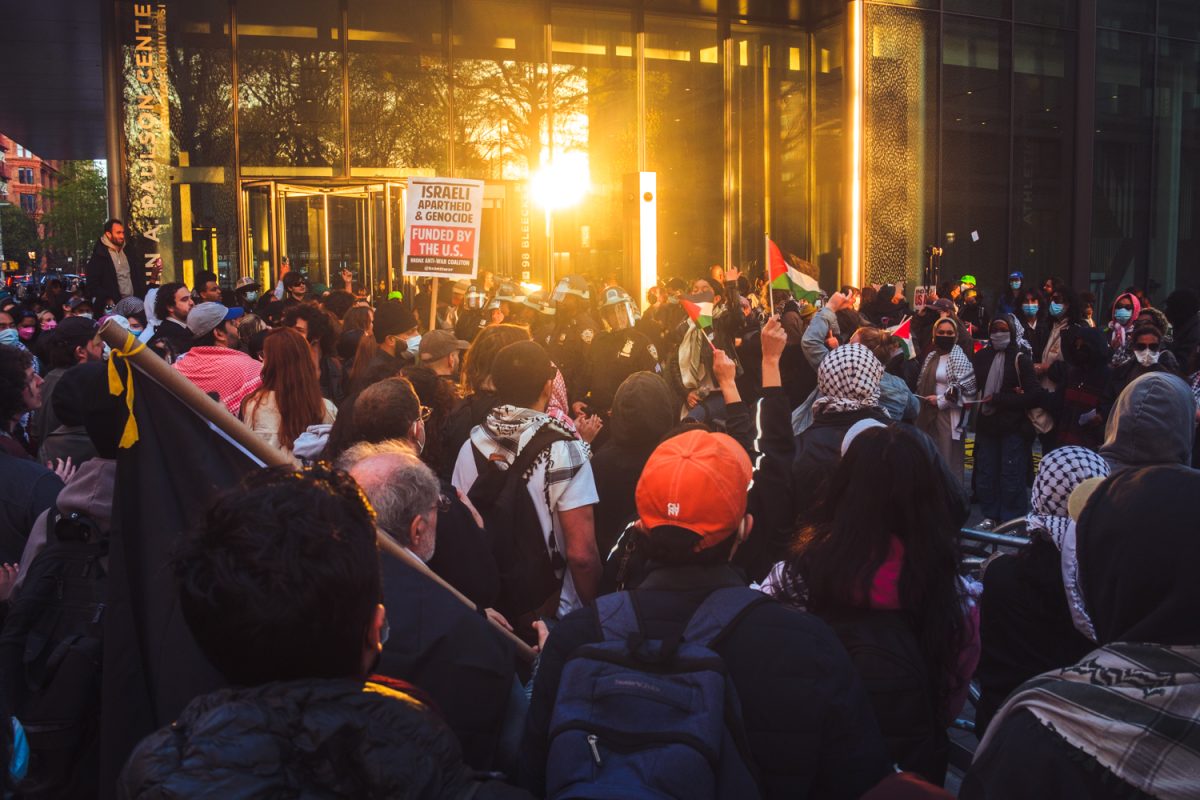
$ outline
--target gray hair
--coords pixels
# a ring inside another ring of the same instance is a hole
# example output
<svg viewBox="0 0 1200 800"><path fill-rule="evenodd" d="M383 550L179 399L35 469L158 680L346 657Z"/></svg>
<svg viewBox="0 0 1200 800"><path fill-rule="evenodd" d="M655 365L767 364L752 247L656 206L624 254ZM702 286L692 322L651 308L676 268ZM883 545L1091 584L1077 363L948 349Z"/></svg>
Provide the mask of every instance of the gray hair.
<svg viewBox="0 0 1200 800"><path fill-rule="evenodd" d="M345 450L337 460L335 466L350 473L358 483L377 514L377 525L407 547L411 545L409 533L413 519L426 514L439 503L440 485L433 471L418 458L413 448L405 441L393 439L376 443L360 442Z"/></svg>

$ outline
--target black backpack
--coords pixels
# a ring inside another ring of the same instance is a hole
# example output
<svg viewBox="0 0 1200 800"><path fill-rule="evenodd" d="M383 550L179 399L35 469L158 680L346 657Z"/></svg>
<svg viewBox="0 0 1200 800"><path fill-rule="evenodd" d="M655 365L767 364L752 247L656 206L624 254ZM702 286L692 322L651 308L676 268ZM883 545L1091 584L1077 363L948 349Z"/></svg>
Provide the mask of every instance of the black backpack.
<svg viewBox="0 0 1200 800"><path fill-rule="evenodd" d="M89 517L74 513L62 517L54 507L49 514L47 542L32 563L13 601L0 640L0 664L9 707L21 722L27 736L31 754L28 775L17 787L23 798L58 798L94 795L97 781L104 611L107 595L107 571L102 560L108 555L108 538Z"/></svg>
<svg viewBox="0 0 1200 800"><path fill-rule="evenodd" d="M949 741L945 727L940 724L936 698L933 694L928 670L908 617L904 612L872 609L823 613L820 617L830 625L848 653L867 693L891 758L903 770L915 772L936 785L943 786L948 762Z"/></svg>
<svg viewBox="0 0 1200 800"><path fill-rule="evenodd" d="M500 594L496 608L514 624L547 605L559 592L566 565L552 533L548 545L533 501L528 490L528 481L540 456L555 442L571 440L572 436L551 425L546 425L537 431L507 469L488 459L472 444L478 476L468 493L469 499L483 517L500 576ZM554 610L546 608L544 614Z"/></svg>

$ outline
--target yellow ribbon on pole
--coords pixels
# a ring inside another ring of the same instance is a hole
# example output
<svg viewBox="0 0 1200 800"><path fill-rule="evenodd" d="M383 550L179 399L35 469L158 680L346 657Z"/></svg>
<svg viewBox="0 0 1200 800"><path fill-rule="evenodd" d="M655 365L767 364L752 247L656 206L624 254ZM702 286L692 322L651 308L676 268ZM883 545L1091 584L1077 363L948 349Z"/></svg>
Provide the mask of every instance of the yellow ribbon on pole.
<svg viewBox="0 0 1200 800"><path fill-rule="evenodd" d="M129 332L125 344L120 348L111 348L108 369L108 381L110 394L117 397L124 391L126 395L126 403L128 414L119 447L126 450L138 442L139 434L134 412L134 383L132 377L133 366L128 359L133 355L145 349L146 345L138 340L133 334ZM124 381L116 365L118 358L126 360L126 377Z"/></svg>

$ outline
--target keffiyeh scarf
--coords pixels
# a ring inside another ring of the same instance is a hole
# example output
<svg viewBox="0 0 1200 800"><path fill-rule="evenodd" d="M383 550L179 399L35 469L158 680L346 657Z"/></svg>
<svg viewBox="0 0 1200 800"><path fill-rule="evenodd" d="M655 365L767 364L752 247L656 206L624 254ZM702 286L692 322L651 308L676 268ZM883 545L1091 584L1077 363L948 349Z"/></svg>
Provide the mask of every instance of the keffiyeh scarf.
<svg viewBox="0 0 1200 800"><path fill-rule="evenodd" d="M1164 800L1194 799L1200 767L1200 752L1195 743L1200 740L1200 647L1125 643L1114 643L1095 650L1075 665L1038 676L1018 688L995 717L975 754L977 759L988 749L1007 716L1024 709L1074 748L1091 757L1125 783L1146 794Z"/></svg>
<svg viewBox="0 0 1200 800"><path fill-rule="evenodd" d="M551 447L535 462L534 467L546 461L546 489L556 483L570 481L590 458L590 449L586 443L574 438L574 433L547 414L530 409L507 405L502 405L492 410L482 425L477 426L471 431L470 440L484 457L490 459L497 455L510 465L518 454L544 426L551 426L573 439L566 447Z"/></svg>
<svg viewBox="0 0 1200 800"><path fill-rule="evenodd" d="M859 344L847 344L835 348L823 359L818 370L818 391L821 396L813 404L814 415L852 411L879 406L880 390L880 380L884 371L883 366L866 346Z"/></svg>
<svg viewBox="0 0 1200 800"><path fill-rule="evenodd" d="M1042 458L1032 489L1032 502L1033 512L1027 516L1027 531L1039 533L1050 540L1061 552L1063 545L1063 539L1071 522L1068 510L1068 503L1071 493L1085 480L1095 477L1107 477L1110 473L1108 464L1094 451L1078 446L1066 446L1051 451Z"/></svg>

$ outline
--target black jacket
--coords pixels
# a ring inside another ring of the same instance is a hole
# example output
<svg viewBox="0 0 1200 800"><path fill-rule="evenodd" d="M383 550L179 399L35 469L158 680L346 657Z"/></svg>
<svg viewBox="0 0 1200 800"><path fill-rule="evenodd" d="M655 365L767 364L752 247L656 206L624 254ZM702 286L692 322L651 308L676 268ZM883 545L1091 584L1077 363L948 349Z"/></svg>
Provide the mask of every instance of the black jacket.
<svg viewBox="0 0 1200 800"><path fill-rule="evenodd" d="M52 505L63 487L63 481L53 472L32 459L18 457L0 449L0 562L19 564L26 541L37 518ZM18 446L14 441L5 437L8 445Z"/></svg>
<svg viewBox="0 0 1200 800"><path fill-rule="evenodd" d="M840 460L842 442L848 429L861 420L873 419L887 425L890 419L880 407L870 407L853 411L832 413L816 413L812 424L795 438L795 453L792 469L793 490L792 495L795 509L799 513L812 508L824 493L824 482Z"/></svg>
<svg viewBox="0 0 1200 800"><path fill-rule="evenodd" d="M122 772L117 792L120 798L155 799L205 797L371 797L468 798L475 788L455 740L434 712L404 685L347 680L306 680L216 691L191 701L175 723L150 735L139 744Z"/></svg>
<svg viewBox="0 0 1200 800"><path fill-rule="evenodd" d="M791 470L795 452L795 440L791 423L790 401L785 389L780 387L767 387L762 390L762 396L755 404L737 403L727 406L726 432L740 443L747 452L755 469L746 511L753 516L754 526L749 538L739 549L734 561L754 580L762 581L775 563L785 557L793 538L796 510L792 489Z"/></svg>
<svg viewBox="0 0 1200 800"><path fill-rule="evenodd" d="M1191 370L1200 368L1200 364L1194 363L1194 359L1200 352L1200 311L1178 325L1174 326L1173 335L1173 342L1169 347L1185 374L1190 374Z"/></svg>
<svg viewBox="0 0 1200 800"><path fill-rule="evenodd" d="M1013 434L1032 435L1032 426L1027 417L1027 411L1041 403L1043 392L1034 371L1031 355L1023 352L1014 343L1004 354L1004 374L1000 388L991 400L996 412L985 414L981 405L977 420L977 433L999 436ZM977 386L982 400L996 351L989 345L974 355L974 367Z"/></svg>
<svg viewBox="0 0 1200 800"><path fill-rule="evenodd" d="M436 527L437 543L434 556L427 564L431 569L481 608L494 607L500 591L500 575L494 559L490 540L448 480L440 479L441 504Z"/></svg>
<svg viewBox="0 0 1200 800"><path fill-rule="evenodd" d="M716 645L738 694L751 757L759 772L765 798L857 798L889 773L889 760L864 690L843 648L828 626L816 617L771 601L754 606ZM602 640L595 609L587 608L572 613L556 625L544 650L535 682L522 754L522 784L539 796L543 794L550 719L566 659L577 647ZM734 568L725 566L659 568L634 592L647 635L660 639L679 632L705 597L715 588L745 584Z"/></svg>
<svg viewBox="0 0 1200 800"><path fill-rule="evenodd" d="M163 320L158 325L148 344L153 349L165 358L169 354L172 359L188 351L192 345L193 337L189 329L183 325L171 320Z"/></svg>
<svg viewBox="0 0 1200 800"><path fill-rule="evenodd" d="M394 557L381 555L384 602L391 630L376 671L413 684L429 694L460 743L466 763L479 770L495 770L494 757L514 679L514 648L478 613L469 608L442 587Z"/></svg>
<svg viewBox="0 0 1200 800"><path fill-rule="evenodd" d="M981 738L991 720L1010 693L1027 680L1043 672L1073 664L1096 646L1076 630L1072 622L1062 579L1060 553L1054 545L1041 536L1035 536L1032 542L1018 553L998 558L989 565L984 575L984 590L980 603L981 656L975 675L981 691L975 717L977 733Z"/></svg>
<svg viewBox="0 0 1200 800"><path fill-rule="evenodd" d="M122 298L115 268L108 249L101 240L97 240L92 253L85 267L88 292L96 314L100 315L108 302L116 302ZM130 268L130 277L135 296L144 297L146 293L145 269L139 253L128 243L124 249Z"/></svg>
<svg viewBox="0 0 1200 800"><path fill-rule="evenodd" d="M1074 800L1079 797L1094 800L1150 800L1150 796L1122 781L1093 758L1068 743L1051 729L1041 723L1030 711L1022 709L1011 715L996 733L987 751L974 761L963 782L958 796L963 800L1007 800L1011 798L1038 798L1042 800Z"/></svg>
<svg viewBox="0 0 1200 800"><path fill-rule="evenodd" d="M481 391L467 397L448 417L442 440L442 452L438 458L440 466L439 475L444 481L451 478L460 451L469 438L472 429L486 420L488 414L499 404L494 392Z"/></svg>

